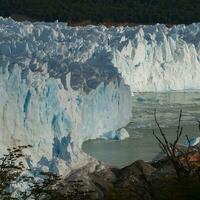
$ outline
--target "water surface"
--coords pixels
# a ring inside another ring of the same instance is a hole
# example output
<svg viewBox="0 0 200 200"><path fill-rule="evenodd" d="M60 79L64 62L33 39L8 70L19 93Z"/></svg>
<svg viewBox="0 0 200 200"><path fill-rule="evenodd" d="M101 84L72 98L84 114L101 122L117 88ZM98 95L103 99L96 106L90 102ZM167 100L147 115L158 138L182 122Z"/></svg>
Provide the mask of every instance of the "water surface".
<svg viewBox="0 0 200 200"><path fill-rule="evenodd" d="M96 158L110 165L121 167L129 164L136 160L141 159L146 161L150 161L160 150L156 140L152 134L152 130L154 129L158 135L158 130L154 118L154 111L156 107L157 118L164 131L166 135L171 142L175 138L178 121L179 113L181 108L183 110L182 117L183 135L181 139L180 138L180 143L184 143L186 140L185 135L187 134L190 138L200 136L197 120L200 119L200 91L187 91L185 92L154 93L141 93L137 94L132 98L133 106L133 116L130 123L128 124L126 128L131 137L123 141L108 141L99 139L93 140L88 141L83 144L83 150L87 153Z"/></svg>

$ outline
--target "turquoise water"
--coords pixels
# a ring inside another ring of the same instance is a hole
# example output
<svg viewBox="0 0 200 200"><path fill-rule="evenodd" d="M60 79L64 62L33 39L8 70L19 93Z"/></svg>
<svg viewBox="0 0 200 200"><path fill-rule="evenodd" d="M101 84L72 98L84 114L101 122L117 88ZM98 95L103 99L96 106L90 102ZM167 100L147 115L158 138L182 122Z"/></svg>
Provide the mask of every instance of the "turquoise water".
<svg viewBox="0 0 200 200"><path fill-rule="evenodd" d="M132 97L133 107L133 116L130 123L126 127L131 137L123 141L113 141L99 140L101 139L86 141L82 147L85 152L98 159L110 165L121 167L129 164L136 160L141 159L147 161L152 160L157 154L160 150L156 140L151 133L153 129L158 133L153 114L155 109L157 110L157 118L165 133L171 142L175 138L178 121L178 118L180 109L184 110L183 111L182 121L181 123L183 127L183 135L181 139L180 138L180 143L184 143L186 133L190 138L200 136L197 120L200 119L200 91L189 91L185 92L180 92L158 93L144 93L136 94Z"/></svg>

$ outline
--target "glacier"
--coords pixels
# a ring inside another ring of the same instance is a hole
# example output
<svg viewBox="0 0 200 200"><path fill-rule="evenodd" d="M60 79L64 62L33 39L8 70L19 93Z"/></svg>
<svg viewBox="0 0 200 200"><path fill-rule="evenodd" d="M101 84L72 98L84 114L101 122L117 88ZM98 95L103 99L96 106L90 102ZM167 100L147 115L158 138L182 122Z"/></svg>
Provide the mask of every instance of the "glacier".
<svg viewBox="0 0 200 200"><path fill-rule="evenodd" d="M16 22L11 19L6 19L0 18L0 101L1 105L0 110L0 153L4 153L7 147L28 144L34 145L32 149L27 150L27 162L30 168L36 167L47 168L55 172L66 173L71 169L80 167L91 161L91 158L83 153L81 149L82 144L85 140L99 138L105 133L117 130L126 125L130 121L131 113L130 88L124 82L117 70L112 64L110 53L104 49L98 49L95 53L89 51L95 51L89 45L80 39L85 36L85 40L90 43L87 39L88 35L84 30L77 38L77 30L69 27L64 24L20 23Z"/></svg>
<svg viewBox="0 0 200 200"><path fill-rule="evenodd" d="M27 162L30 167L36 166L45 167L53 171L64 173L72 169L80 167L94 160L81 151L81 146L84 141L97 138L123 139L129 136L124 128L129 122L132 114L131 95L136 92L151 91L163 91L193 89L200 89L200 82L199 78L200 66L200 24L196 23L188 26L179 25L168 28L164 25L125 27L109 27L101 26L71 27L64 23L56 22L52 23L38 22L33 23L27 22L17 22L9 18L0 18L0 143L0 153L4 153L6 148L11 146L29 144L34 146L27 153Z"/></svg>
<svg viewBox="0 0 200 200"><path fill-rule="evenodd" d="M187 90L200 89L199 73L200 73L200 23L195 23L187 26L183 25L179 25L168 28L164 25L146 26L140 26L133 29L129 27L121 30L123 35L120 41L122 44L120 48L114 48L113 57L114 66L116 66L121 73L124 79L126 84L130 85L132 93L139 92L163 92L175 90Z"/></svg>

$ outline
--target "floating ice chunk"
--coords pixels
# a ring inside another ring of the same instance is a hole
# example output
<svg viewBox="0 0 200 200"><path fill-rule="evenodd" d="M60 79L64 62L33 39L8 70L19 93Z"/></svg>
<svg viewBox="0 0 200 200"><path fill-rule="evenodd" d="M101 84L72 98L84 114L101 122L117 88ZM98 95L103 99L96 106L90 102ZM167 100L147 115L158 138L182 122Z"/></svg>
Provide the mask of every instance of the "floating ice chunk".
<svg viewBox="0 0 200 200"><path fill-rule="evenodd" d="M142 96L139 96L137 99L138 102L144 102L145 100L146 99Z"/></svg>
<svg viewBox="0 0 200 200"><path fill-rule="evenodd" d="M129 134L125 128L123 128L119 130L117 135L119 139L119 140L123 140L130 137Z"/></svg>
<svg viewBox="0 0 200 200"><path fill-rule="evenodd" d="M129 138L129 133L125 130L127 129L123 128L115 131L111 131L104 134L103 135L101 138L103 139L110 140L123 140L127 138Z"/></svg>
<svg viewBox="0 0 200 200"><path fill-rule="evenodd" d="M192 138L188 140L190 141L186 141L184 144L184 146L195 146L200 143L200 137L195 137L197 138Z"/></svg>

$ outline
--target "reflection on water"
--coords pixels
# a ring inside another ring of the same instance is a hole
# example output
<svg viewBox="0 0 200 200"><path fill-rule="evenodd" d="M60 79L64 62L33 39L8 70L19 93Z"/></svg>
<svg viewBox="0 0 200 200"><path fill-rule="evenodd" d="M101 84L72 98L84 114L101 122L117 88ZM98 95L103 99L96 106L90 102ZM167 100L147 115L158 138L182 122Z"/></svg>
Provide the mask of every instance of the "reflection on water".
<svg viewBox="0 0 200 200"><path fill-rule="evenodd" d="M152 159L159 151L159 148L155 139L152 135L152 129L155 129L156 127L154 119L153 114L155 107L157 110L157 116L158 120L163 128L168 138L172 141L175 136L176 132L176 127L178 122L178 118L180 109L184 110L183 111L182 124L184 128L183 131L183 136L180 142L184 142L186 133L190 137L195 137L200 134L198 128L196 120L200 118L200 91L180 92L158 93L144 93L136 94L133 98L133 116L131 121L126 128L130 134L130 138L123 141L116 141L94 140L88 141L83 144L83 150L87 153L93 156L98 159L103 161L108 164L117 166L121 167L129 164L136 160L141 159L148 161Z"/></svg>

